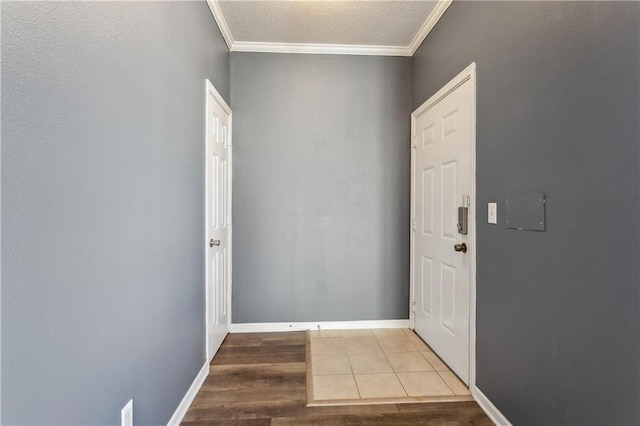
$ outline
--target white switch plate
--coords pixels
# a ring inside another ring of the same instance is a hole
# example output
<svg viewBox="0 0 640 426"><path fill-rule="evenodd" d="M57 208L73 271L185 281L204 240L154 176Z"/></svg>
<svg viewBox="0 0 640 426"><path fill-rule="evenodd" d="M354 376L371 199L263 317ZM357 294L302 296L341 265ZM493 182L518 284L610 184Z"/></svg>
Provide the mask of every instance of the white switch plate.
<svg viewBox="0 0 640 426"><path fill-rule="evenodd" d="M122 408L121 413L121 426L133 426L133 401L132 399Z"/></svg>
<svg viewBox="0 0 640 426"><path fill-rule="evenodd" d="M493 224L497 224L497 203L488 203L488 223Z"/></svg>

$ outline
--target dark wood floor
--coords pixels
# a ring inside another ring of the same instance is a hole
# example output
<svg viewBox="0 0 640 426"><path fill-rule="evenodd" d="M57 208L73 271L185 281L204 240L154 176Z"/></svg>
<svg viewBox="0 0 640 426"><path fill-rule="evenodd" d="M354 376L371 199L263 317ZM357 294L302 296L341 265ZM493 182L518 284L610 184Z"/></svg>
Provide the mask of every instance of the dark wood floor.
<svg viewBox="0 0 640 426"><path fill-rule="evenodd" d="M229 334L213 361L210 373L184 419L183 425L387 425L493 425L489 419L475 402L394 404L320 407L306 407L305 332L300 332L276 333Z"/></svg>

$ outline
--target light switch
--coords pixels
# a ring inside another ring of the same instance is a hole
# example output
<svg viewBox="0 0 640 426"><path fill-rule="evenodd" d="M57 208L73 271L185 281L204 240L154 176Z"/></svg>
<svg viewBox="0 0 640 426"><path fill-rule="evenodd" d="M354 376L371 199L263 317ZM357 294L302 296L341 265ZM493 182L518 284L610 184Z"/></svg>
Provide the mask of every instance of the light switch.
<svg viewBox="0 0 640 426"><path fill-rule="evenodd" d="M488 223L493 224L497 224L497 203L488 203Z"/></svg>

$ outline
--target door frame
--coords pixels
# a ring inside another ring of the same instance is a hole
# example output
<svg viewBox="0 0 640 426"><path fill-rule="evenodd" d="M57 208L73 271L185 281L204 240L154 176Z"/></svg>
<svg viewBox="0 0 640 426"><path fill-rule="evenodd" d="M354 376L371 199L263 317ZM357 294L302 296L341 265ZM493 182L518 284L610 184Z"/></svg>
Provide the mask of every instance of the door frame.
<svg viewBox="0 0 640 426"><path fill-rule="evenodd" d="M209 353L209 315L213 312L213 308L209 302L209 291L213 284L210 282L207 271L209 267L207 224L209 206L207 200L210 184L207 178L209 170L207 158L208 152L207 142L210 131L210 121L208 117L210 113L208 99L210 95L228 116L228 177L227 181L228 201L228 207L229 217L227 218L228 228L227 238L228 250L227 266L228 270L227 283L227 299L225 302L227 306L227 329L230 330L231 320L232 262L232 173L233 164L232 160L233 156L232 141L232 110L221 95L215 88L209 79L205 79L205 126L204 145L205 153L204 160L204 193L205 197L204 218L203 249L203 254L205 261L204 267L205 301L205 355L207 363L211 362L214 355Z"/></svg>
<svg viewBox="0 0 640 426"><path fill-rule="evenodd" d="M411 328L415 330L415 281L414 272L416 219L415 214L415 151L417 147L416 140L416 119L464 83L470 81L472 85L473 98L471 108L472 115L471 124L471 184L469 224L469 247L470 253L469 272L470 276L469 285L469 312L470 316L469 333L469 388L474 389L476 380L476 249L477 210L476 199L476 105L477 101L476 70L476 63L473 62L415 110L411 115L411 208L410 231L410 304L409 308Z"/></svg>

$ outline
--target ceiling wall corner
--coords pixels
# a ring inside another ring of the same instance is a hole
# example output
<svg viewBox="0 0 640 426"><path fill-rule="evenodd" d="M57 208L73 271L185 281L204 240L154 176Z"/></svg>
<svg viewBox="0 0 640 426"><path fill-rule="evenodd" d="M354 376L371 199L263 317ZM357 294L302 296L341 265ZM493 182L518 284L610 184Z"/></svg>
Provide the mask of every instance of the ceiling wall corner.
<svg viewBox="0 0 640 426"><path fill-rule="evenodd" d="M226 43L229 51L233 51L234 40L229 27L219 6L218 0L206 0L206 2Z"/></svg>
<svg viewBox="0 0 640 426"><path fill-rule="evenodd" d="M429 33L435 26L452 2L454 0L439 0L437 5L429 15L420 29L408 47L411 57L422 43Z"/></svg>

